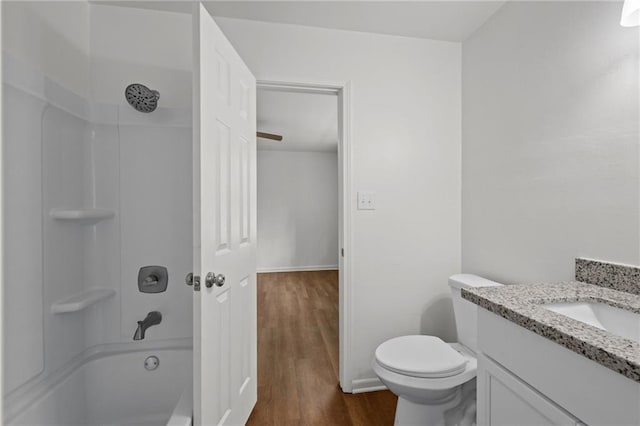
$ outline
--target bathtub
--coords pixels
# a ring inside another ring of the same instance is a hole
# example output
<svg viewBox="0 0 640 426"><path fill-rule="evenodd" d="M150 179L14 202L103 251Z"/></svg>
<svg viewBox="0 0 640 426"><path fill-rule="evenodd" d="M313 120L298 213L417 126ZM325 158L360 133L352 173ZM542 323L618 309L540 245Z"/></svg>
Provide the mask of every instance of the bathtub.
<svg viewBox="0 0 640 426"><path fill-rule="evenodd" d="M95 426L153 426L170 424L174 426L187 426L191 423L192 339L175 339L160 342L156 341L101 345L90 349L50 376L29 385L5 398L5 425Z"/></svg>
<svg viewBox="0 0 640 426"><path fill-rule="evenodd" d="M167 424L167 426L192 426L193 422L193 386L191 385L185 388L178 403L175 407Z"/></svg>

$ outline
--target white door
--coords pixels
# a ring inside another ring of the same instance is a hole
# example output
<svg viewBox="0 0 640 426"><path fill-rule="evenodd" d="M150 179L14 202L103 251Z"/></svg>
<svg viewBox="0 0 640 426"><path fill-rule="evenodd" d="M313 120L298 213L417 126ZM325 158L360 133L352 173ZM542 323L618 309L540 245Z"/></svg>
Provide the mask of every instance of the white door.
<svg viewBox="0 0 640 426"><path fill-rule="evenodd" d="M194 123L193 127L194 171L194 274L200 277L199 292L194 288L194 425L240 425L246 422L257 400L257 375L256 221L256 80L204 7L198 3L194 8Z"/></svg>

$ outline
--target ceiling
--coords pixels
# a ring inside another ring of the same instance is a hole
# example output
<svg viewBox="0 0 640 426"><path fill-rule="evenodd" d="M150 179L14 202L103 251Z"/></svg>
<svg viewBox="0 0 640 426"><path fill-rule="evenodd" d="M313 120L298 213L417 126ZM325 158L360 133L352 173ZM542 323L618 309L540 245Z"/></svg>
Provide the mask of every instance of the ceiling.
<svg viewBox="0 0 640 426"><path fill-rule="evenodd" d="M448 1L262 1L208 1L208 7L216 16L319 27L430 39L460 42L469 37L492 16L506 1L462 1L450 0Z"/></svg>
<svg viewBox="0 0 640 426"><path fill-rule="evenodd" d="M458 42L465 40L489 19L508 0L470 1L450 0L436 1L300 1L204 1L207 7L215 16L337 29ZM89 0L96 3L165 10L169 11L190 13L192 5L192 0L156 1Z"/></svg>
<svg viewBox="0 0 640 426"><path fill-rule="evenodd" d="M257 150L311 151L322 152L337 152L338 132L338 97L334 94L322 94L278 91L265 89L259 89L257 93L257 129L262 132L279 134L283 136L283 140L279 142L258 138Z"/></svg>

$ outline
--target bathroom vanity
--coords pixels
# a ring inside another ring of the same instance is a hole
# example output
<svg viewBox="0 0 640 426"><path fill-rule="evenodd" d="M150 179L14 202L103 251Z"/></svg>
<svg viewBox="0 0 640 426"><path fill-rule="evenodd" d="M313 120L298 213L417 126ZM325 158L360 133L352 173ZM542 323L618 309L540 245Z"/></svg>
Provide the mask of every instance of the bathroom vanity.
<svg viewBox="0 0 640 426"><path fill-rule="evenodd" d="M603 273L603 267L595 266L597 273L587 277L576 274L579 279L588 279L596 285L578 281L552 284L519 285L463 290L463 298L479 306L478 322L477 425L539 425L543 424L566 425L640 425L640 285L640 270L613 271L613 275Z"/></svg>

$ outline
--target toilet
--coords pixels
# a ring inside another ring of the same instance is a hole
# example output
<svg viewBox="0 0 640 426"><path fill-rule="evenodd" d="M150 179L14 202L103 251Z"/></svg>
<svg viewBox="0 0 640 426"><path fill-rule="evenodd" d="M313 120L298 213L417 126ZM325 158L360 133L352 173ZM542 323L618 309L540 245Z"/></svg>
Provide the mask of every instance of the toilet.
<svg viewBox="0 0 640 426"><path fill-rule="evenodd" d="M461 298L461 288L497 286L501 284L471 274L459 274L449 277L449 285L451 290L458 337L458 343L446 343L436 336L414 335L396 337L386 341L377 347L372 365L373 369L383 384L398 397L395 420L395 426L447 426L451 425L470 426L475 424L476 412L476 388L475 381L477 366L476 354L477 348L477 306Z"/></svg>

